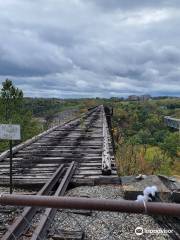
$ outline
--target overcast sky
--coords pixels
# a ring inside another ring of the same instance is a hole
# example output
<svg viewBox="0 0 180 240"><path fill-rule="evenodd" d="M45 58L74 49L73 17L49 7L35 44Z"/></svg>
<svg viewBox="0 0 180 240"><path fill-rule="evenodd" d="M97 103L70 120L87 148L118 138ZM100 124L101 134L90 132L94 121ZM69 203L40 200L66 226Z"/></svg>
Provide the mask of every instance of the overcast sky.
<svg viewBox="0 0 180 240"><path fill-rule="evenodd" d="M0 0L0 83L8 77L12 79L17 86L23 90L26 96L70 98L79 97L124 97L133 94L169 95L180 96L180 0Z"/></svg>

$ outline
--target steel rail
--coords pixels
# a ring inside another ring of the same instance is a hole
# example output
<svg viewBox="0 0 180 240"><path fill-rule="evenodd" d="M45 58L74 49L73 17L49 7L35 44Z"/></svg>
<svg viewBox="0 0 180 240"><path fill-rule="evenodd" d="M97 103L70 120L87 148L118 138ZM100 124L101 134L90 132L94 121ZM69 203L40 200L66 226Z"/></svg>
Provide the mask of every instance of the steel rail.
<svg viewBox="0 0 180 240"><path fill-rule="evenodd" d="M54 217L56 213L57 209L55 208L47 208L44 214L40 220L40 222L38 226L35 230L32 236L31 240L46 239L47 233L48 230L51 224L51 221ZM76 168L75 162L72 162L69 167L58 188L56 191L54 196L57 196L64 195L65 191L66 191L67 187L70 182Z"/></svg>
<svg viewBox="0 0 180 240"><path fill-rule="evenodd" d="M30 222L36 213L38 209L39 208L30 207L26 207L19 217L16 220L8 229L8 230L2 238L2 240L13 240L15 235L18 239L22 233L26 230L28 226L28 222ZM64 164L61 164L60 166L49 180L37 194L37 196L46 195L51 191L62 175L63 171Z"/></svg>
<svg viewBox="0 0 180 240"><path fill-rule="evenodd" d="M151 214L155 215L176 216L180 216L180 204L171 203L153 202L139 202L127 200L119 200L97 199L92 198L90 199L74 197L68 197L46 196L40 196L18 195L2 194L0 197L0 204L5 205L29 206L44 207L49 208L72 209L78 209L93 210L102 211L125 212L130 213Z"/></svg>

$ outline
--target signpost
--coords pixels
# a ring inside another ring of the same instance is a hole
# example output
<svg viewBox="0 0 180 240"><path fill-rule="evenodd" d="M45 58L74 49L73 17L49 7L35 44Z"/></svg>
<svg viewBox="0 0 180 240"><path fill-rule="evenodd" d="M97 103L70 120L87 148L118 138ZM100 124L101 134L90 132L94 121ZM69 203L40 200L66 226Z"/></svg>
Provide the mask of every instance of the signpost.
<svg viewBox="0 0 180 240"><path fill-rule="evenodd" d="M9 146L10 152L9 150L10 156L9 155L10 159L10 194L12 194L13 187L12 170L13 170L12 163L13 154L12 149L12 141L15 140L19 140L21 139L20 132L20 125L6 124L0 124L0 139L7 140L9 140Z"/></svg>

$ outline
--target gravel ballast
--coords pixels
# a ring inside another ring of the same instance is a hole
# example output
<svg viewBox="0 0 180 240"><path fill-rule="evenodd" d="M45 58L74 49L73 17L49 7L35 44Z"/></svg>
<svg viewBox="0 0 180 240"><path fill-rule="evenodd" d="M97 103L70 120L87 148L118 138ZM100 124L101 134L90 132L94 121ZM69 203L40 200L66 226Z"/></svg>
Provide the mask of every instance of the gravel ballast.
<svg viewBox="0 0 180 240"><path fill-rule="evenodd" d="M147 231L158 230L162 230L162 228L156 223L154 219L150 216L139 214L132 214L111 212L85 211L63 210L58 210L52 224L50 234L51 235L61 233L61 230L76 231L80 231L84 233L85 239L92 240L99 240L132 239L146 239L157 240L172 239L167 233L147 233ZM82 197L95 198L118 199L123 199L123 194L121 186L113 185L107 185L105 186L85 186L77 187L68 191L65 196L71 196ZM135 230L137 227L141 227L144 232L141 236L136 235Z"/></svg>

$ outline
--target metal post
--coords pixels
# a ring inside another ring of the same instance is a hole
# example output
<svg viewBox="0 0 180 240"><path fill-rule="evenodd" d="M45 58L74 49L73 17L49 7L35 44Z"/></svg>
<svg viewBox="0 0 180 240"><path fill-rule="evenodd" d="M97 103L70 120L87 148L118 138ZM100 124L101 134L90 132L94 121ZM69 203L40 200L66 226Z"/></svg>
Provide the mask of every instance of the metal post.
<svg viewBox="0 0 180 240"><path fill-rule="evenodd" d="M12 140L9 141L10 155L10 194L12 194L13 190L13 181L12 176L13 172L11 171L13 170L12 167L13 169L12 164L12 159L13 155L12 150Z"/></svg>

